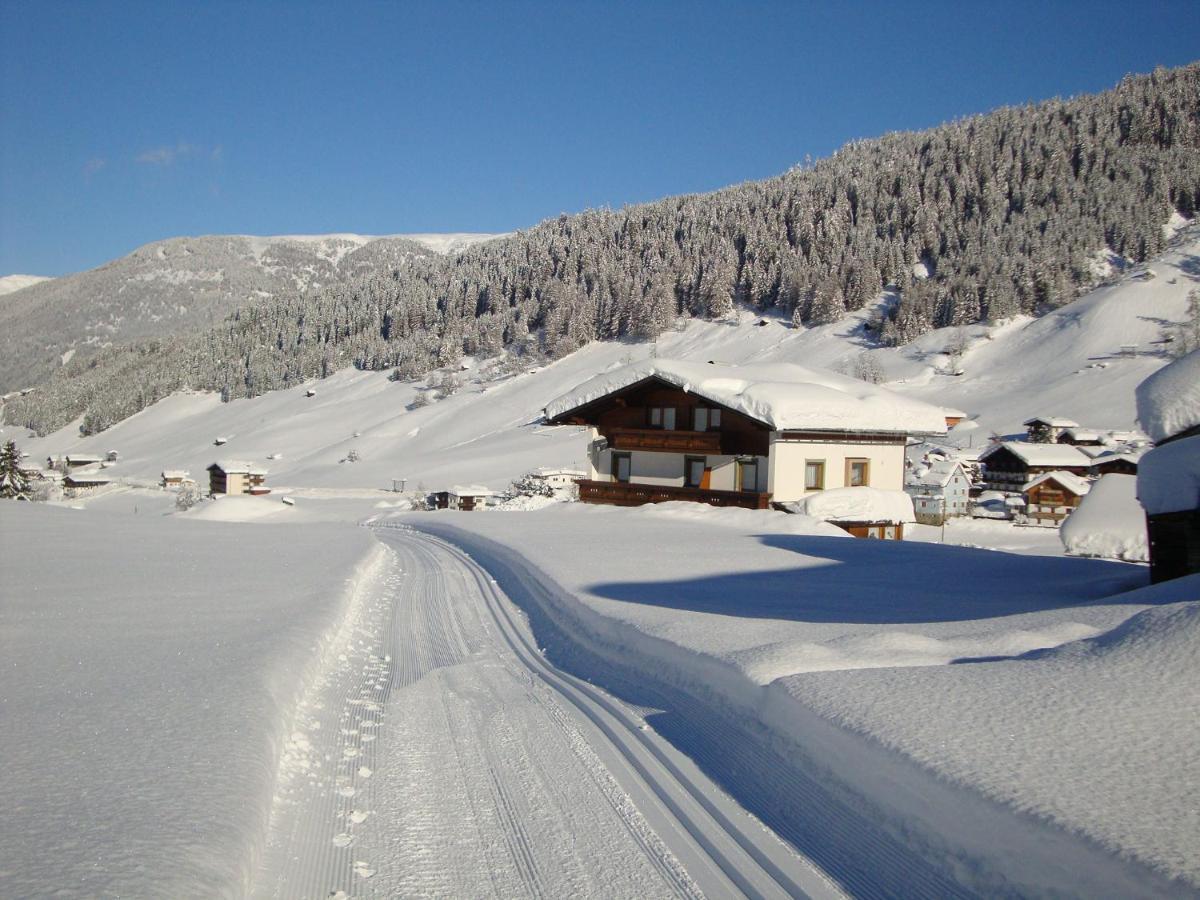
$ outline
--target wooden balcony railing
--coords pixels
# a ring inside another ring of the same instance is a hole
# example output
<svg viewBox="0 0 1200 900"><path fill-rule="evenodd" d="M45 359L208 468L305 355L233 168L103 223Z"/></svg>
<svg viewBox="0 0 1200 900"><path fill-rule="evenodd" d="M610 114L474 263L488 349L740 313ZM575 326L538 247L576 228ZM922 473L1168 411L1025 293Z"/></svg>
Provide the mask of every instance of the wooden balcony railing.
<svg viewBox="0 0 1200 900"><path fill-rule="evenodd" d="M769 509L771 494L766 492L745 492L651 485L633 483L578 480L579 498L582 502L626 506L632 506L671 501L686 501L703 503L714 506L756 509Z"/></svg>
<svg viewBox="0 0 1200 900"><path fill-rule="evenodd" d="M609 430L606 435L613 450L637 450L694 453L719 453L721 448L721 435L719 431L690 431L617 427Z"/></svg>

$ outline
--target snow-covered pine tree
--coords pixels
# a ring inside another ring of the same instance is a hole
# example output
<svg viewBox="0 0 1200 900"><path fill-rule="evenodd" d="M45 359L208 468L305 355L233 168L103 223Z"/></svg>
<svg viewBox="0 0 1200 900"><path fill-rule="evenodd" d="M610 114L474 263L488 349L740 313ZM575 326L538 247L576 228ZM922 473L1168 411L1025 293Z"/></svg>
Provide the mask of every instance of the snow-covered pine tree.
<svg viewBox="0 0 1200 900"><path fill-rule="evenodd" d="M20 454L14 441L8 440L0 450L0 498L9 499L28 500L30 492L28 480L20 468Z"/></svg>

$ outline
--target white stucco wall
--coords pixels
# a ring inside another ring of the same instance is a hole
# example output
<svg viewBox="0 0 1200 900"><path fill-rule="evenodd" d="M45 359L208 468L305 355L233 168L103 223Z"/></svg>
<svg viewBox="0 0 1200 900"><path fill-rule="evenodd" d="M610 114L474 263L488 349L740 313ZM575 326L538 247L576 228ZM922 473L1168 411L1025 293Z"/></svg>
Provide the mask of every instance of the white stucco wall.
<svg viewBox="0 0 1200 900"><path fill-rule="evenodd" d="M825 464L825 489L845 487L846 459L867 459L869 463L869 486L885 490L904 491L904 444L856 444L786 440L774 433L771 439L770 474L768 487L775 502L787 502L800 499L805 495L805 465L808 460L823 460Z"/></svg>

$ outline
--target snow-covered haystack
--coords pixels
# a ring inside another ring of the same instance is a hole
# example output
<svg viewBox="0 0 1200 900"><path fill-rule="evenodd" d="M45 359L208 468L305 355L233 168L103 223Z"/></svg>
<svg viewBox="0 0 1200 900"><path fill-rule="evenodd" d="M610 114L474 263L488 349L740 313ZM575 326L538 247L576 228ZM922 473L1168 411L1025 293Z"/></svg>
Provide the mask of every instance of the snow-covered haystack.
<svg viewBox="0 0 1200 900"><path fill-rule="evenodd" d="M1080 505L1061 525L1060 536L1067 553L1077 556L1096 557L1144 562L1150 558L1144 512L1137 498L1137 477L1130 475L1110 474L1102 477L1082 499Z"/></svg>
<svg viewBox="0 0 1200 900"><path fill-rule="evenodd" d="M884 522L898 524L915 522L912 498L906 492L883 490L864 486L831 489L815 493L794 504L796 511L824 521L857 522Z"/></svg>
<svg viewBox="0 0 1200 900"><path fill-rule="evenodd" d="M1167 438L1200 425L1200 350L1195 350L1145 379L1136 389L1138 417L1142 427L1155 442L1160 442Z"/></svg>

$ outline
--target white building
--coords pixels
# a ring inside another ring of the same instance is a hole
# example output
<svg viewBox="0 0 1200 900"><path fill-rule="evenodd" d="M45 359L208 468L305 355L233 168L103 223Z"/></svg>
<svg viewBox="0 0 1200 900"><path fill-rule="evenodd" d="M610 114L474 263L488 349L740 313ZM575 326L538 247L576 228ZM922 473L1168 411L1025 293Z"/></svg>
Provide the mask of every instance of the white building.
<svg viewBox="0 0 1200 900"><path fill-rule="evenodd" d="M569 468L558 468L544 467L536 470L528 476L534 480L542 482L555 489L569 487L577 481L588 477L587 471Z"/></svg>
<svg viewBox="0 0 1200 900"><path fill-rule="evenodd" d="M692 500L718 505L766 508L772 503L788 503L825 489L865 486L903 492L906 442L910 434L946 434L945 410L843 375L787 364L731 366L653 359L601 374L550 403L544 412L549 423L589 426L592 438L587 478L579 483L581 501L630 505L671 500Z"/></svg>
<svg viewBox="0 0 1200 900"><path fill-rule="evenodd" d="M916 521L922 524L940 525L946 519L970 514L969 493L971 482L965 465L957 460L949 459L935 462L919 474L911 476L905 489L912 498Z"/></svg>

